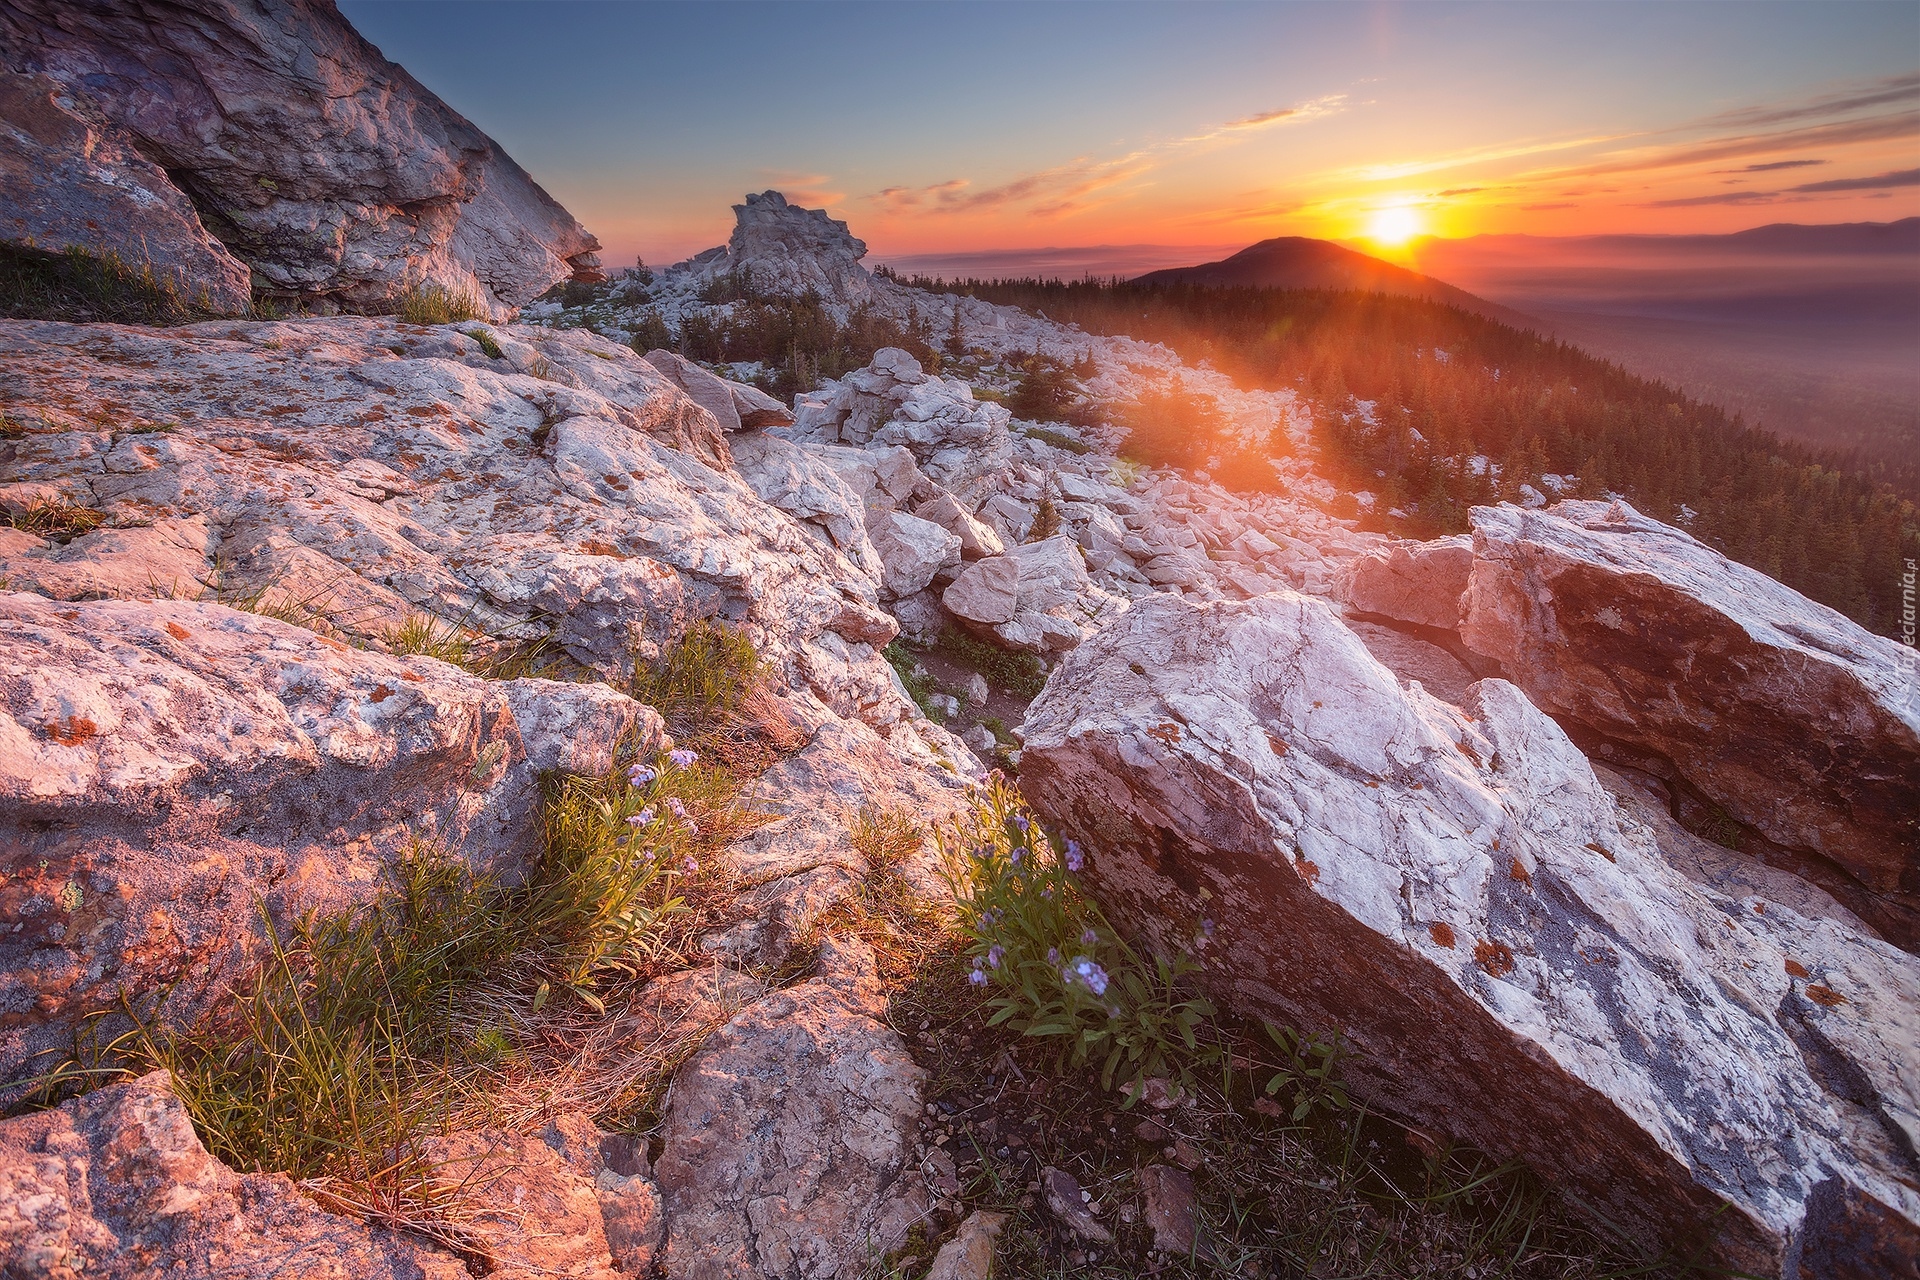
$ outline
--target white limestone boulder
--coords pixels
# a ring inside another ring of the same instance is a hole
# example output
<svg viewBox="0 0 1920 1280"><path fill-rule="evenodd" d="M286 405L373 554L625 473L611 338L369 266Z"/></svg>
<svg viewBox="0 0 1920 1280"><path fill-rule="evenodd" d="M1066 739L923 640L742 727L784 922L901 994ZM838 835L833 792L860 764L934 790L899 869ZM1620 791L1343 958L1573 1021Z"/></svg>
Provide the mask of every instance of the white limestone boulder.
<svg viewBox="0 0 1920 1280"><path fill-rule="evenodd" d="M1659 1243L1684 1244L1707 1232L1718 1260L1764 1275L1793 1275L1797 1257L1852 1252L1837 1274L1881 1274L1920 1247L1920 1197L1912 1178L1920 1039L1920 961L1863 932L1765 900L1730 897L1669 864L1651 830L1625 817L1568 738L1513 685L1488 679L1467 690L1465 711L1401 686L1322 602L1284 592L1236 604L1149 597L1066 657L1025 719L1021 787L1040 812L1091 852L1094 890L1116 917L1163 949L1191 948L1201 919L1215 922L1204 981L1236 1010L1320 1033L1341 1029L1355 1051L1347 1075L1361 1096L1502 1157L1519 1156L1610 1220ZM1851 1242L1836 1222L1878 1224Z"/></svg>

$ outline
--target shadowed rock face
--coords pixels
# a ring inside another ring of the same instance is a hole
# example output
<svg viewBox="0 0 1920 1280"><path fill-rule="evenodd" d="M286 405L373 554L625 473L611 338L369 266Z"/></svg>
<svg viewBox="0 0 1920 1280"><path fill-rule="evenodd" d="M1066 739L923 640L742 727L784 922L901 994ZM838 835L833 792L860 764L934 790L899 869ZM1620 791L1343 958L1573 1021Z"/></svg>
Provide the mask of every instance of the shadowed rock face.
<svg viewBox="0 0 1920 1280"><path fill-rule="evenodd" d="M52 77L0 72L0 239L49 253L115 248L129 265L150 267L157 281L174 286L185 305L213 314L240 314L251 304L249 270L206 232L193 206L162 169L141 155L131 135L112 126Z"/></svg>
<svg viewBox="0 0 1920 1280"><path fill-rule="evenodd" d="M1912 1189L1920 1107L1910 1068L1920 1050L1920 961L1846 923L1697 883L1668 862L1654 830L1619 809L1567 736L1508 682L1484 679L1464 692L1464 711L1400 685L1322 603L1284 592L1237 604L1145 599L1067 657L1027 717L1021 787L1040 811L1093 850L1096 890L1116 916L1163 947L1191 947L1199 919L1217 922L1206 968L1216 995L1238 1010L1315 1030L1343 1029L1357 1051L1349 1070L1363 1095L1497 1154L1520 1156L1614 1220L1667 1243L1686 1243L1716 1222L1720 1258L1772 1275L1829 1220L1873 1219L1894 1258L1920 1244L1920 1197ZM1828 1197L1859 1213L1813 1212Z"/></svg>
<svg viewBox="0 0 1920 1280"><path fill-rule="evenodd" d="M1842 900L1900 946L1920 946L1920 657L1621 503L1565 502L1541 513L1507 507L1475 509L1472 577L1462 601L1461 637L1473 652L1492 660L1542 708L1583 732L1671 762L1671 770L1738 821L1786 849L1809 854L1842 870L1857 889Z"/></svg>
<svg viewBox="0 0 1920 1280"><path fill-rule="evenodd" d="M425 280L509 309L574 275L597 278L596 241L490 139L358 35L328 0L187 0L106 0L85 5L51 0L0 0L0 44L14 70L43 72L133 140L144 158L165 171L198 209L199 221L253 271L255 287L272 296L358 311L391 310L404 288ZM140 262L139 227L100 228L103 245Z"/></svg>

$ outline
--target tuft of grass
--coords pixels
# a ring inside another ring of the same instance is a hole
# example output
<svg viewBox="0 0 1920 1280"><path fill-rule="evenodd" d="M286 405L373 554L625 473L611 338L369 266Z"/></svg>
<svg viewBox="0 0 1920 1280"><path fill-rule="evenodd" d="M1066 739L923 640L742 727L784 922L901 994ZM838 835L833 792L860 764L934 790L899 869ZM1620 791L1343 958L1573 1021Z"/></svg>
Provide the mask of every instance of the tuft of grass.
<svg viewBox="0 0 1920 1280"><path fill-rule="evenodd" d="M488 358L497 360L504 358L504 353L494 335L485 329L472 329L461 331L477 343Z"/></svg>
<svg viewBox="0 0 1920 1280"><path fill-rule="evenodd" d="M712 853L739 833L742 820L730 812L737 783L684 752L615 769L602 778L564 778L544 800L544 848L518 885L470 868L439 847L418 841L400 853L367 904L327 914L309 912L283 929L265 918L266 958L230 995L184 1026L168 1014L168 992L141 1007L125 1000L117 1013L127 1029L49 1077L46 1102L79 1084L165 1067L210 1151L238 1169L287 1172L323 1199L373 1219L414 1228L484 1261L484 1241L462 1226L459 1190L437 1177L429 1139L517 1048L512 1028L563 1002L592 1020L604 1017L608 992L685 958L671 953L675 919L688 911L685 886L713 879Z"/></svg>
<svg viewBox="0 0 1920 1280"><path fill-rule="evenodd" d="M56 254L13 245L0 246L0 314L13 318L165 325L188 323L215 314L204 289L194 292L178 279L155 271L151 263L132 264L112 250L97 252L76 245Z"/></svg>
<svg viewBox="0 0 1920 1280"><path fill-rule="evenodd" d="M424 326L441 325L488 318L488 311L480 299L470 292L455 292L442 285L422 282L411 285L397 298L396 311L404 322Z"/></svg>
<svg viewBox="0 0 1920 1280"><path fill-rule="evenodd" d="M979 640L950 627L943 631L936 644L936 648L964 666L981 674L988 682L1025 701L1037 697L1045 684L1046 670L1040 659L1032 654L1009 651Z"/></svg>
<svg viewBox="0 0 1920 1280"><path fill-rule="evenodd" d="M929 719L937 719L929 699L936 690L932 676L915 672L920 665L913 651L903 640L897 638L882 649L882 655L893 668L913 701Z"/></svg>
<svg viewBox="0 0 1920 1280"><path fill-rule="evenodd" d="M740 710L749 691L762 675L762 662L752 641L739 629L713 619L698 619L666 650L657 666L636 669L632 696L655 707L670 724L717 720Z"/></svg>
<svg viewBox="0 0 1920 1280"><path fill-rule="evenodd" d="M458 623L448 622L428 612L409 613L399 624L385 630L381 637L391 653L397 656L422 656L437 659L469 670L475 659L475 634Z"/></svg>
<svg viewBox="0 0 1920 1280"><path fill-rule="evenodd" d="M105 522L105 515L97 510L79 506L61 498L49 500L36 499L23 509L9 514L7 520L12 527L44 537L63 541L99 528Z"/></svg>

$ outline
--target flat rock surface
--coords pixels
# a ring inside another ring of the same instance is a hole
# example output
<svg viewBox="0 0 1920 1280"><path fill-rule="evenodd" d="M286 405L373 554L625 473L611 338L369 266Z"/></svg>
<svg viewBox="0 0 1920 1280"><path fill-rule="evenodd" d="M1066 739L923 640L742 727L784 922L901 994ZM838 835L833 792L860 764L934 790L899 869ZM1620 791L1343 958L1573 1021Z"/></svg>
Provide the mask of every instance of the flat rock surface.
<svg viewBox="0 0 1920 1280"><path fill-rule="evenodd" d="M261 940L261 907L283 923L307 907L336 907L368 895L382 866L417 839L437 842L473 865L515 875L538 843L536 768L564 763L593 772L609 767L615 742L625 734L640 746L665 739L657 714L610 689L537 680L486 681L434 660L365 652L276 620L191 601L104 601L64 604L26 593L1 593L0 606L0 1077L13 1076L30 1053L57 1044L74 1018L109 1004L122 985L137 996L184 977L183 1001L233 975Z"/></svg>

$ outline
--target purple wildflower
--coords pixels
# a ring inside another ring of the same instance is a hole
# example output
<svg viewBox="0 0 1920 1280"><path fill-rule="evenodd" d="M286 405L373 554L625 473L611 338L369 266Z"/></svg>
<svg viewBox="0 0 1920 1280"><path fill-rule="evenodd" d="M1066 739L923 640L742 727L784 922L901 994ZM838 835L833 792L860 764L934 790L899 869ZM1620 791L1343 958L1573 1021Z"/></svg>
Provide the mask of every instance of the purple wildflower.
<svg viewBox="0 0 1920 1280"><path fill-rule="evenodd" d="M1010 851L1009 860L1011 865L1018 866L1021 862L1027 852L1026 846L1014 846Z"/></svg>
<svg viewBox="0 0 1920 1280"><path fill-rule="evenodd" d="M1065 866L1069 872L1080 872L1084 866L1084 855L1081 847L1076 840L1069 839L1066 843L1065 850Z"/></svg>
<svg viewBox="0 0 1920 1280"><path fill-rule="evenodd" d="M669 759L673 765L679 768L686 768L697 762L698 756L695 751L687 749L675 749L669 753Z"/></svg>
<svg viewBox="0 0 1920 1280"><path fill-rule="evenodd" d="M1085 944L1091 946L1097 943L1098 939L1097 932L1090 926L1083 930L1081 937L1081 941Z"/></svg>
<svg viewBox="0 0 1920 1280"><path fill-rule="evenodd" d="M1047 954L1047 961L1050 966L1058 965L1060 961L1060 954L1057 948L1050 948Z"/></svg>
<svg viewBox="0 0 1920 1280"><path fill-rule="evenodd" d="M976 969L970 973L969 978L970 983L977 986L986 984L988 980L987 976L982 970Z"/></svg>
<svg viewBox="0 0 1920 1280"><path fill-rule="evenodd" d="M1023 814L1014 814L1011 820L1018 830L1024 834L1029 828L1029 821Z"/></svg>
<svg viewBox="0 0 1920 1280"><path fill-rule="evenodd" d="M685 861L684 865L685 869L688 873L696 873L699 869L699 864L695 858L689 856Z"/></svg>
<svg viewBox="0 0 1920 1280"><path fill-rule="evenodd" d="M986 962L988 966L995 969L999 968L1005 953L1004 947L999 944L995 944L990 947L986 957Z"/></svg>
<svg viewBox="0 0 1920 1280"><path fill-rule="evenodd" d="M656 770L644 764L636 764L629 770L628 779L631 786L638 787L643 787L653 782L658 776Z"/></svg>
<svg viewBox="0 0 1920 1280"><path fill-rule="evenodd" d="M636 813L628 816L626 820L629 825L635 828L643 828L652 824L655 820L656 815L653 807L649 806Z"/></svg>
<svg viewBox="0 0 1920 1280"><path fill-rule="evenodd" d="M686 816L686 810L682 801L676 797L670 797L665 802L667 807L674 817L684 820Z"/></svg>
<svg viewBox="0 0 1920 1280"><path fill-rule="evenodd" d="M1101 966L1086 956L1076 956L1063 976L1068 983L1077 980L1082 983L1096 996L1103 995L1109 983L1109 977Z"/></svg>

